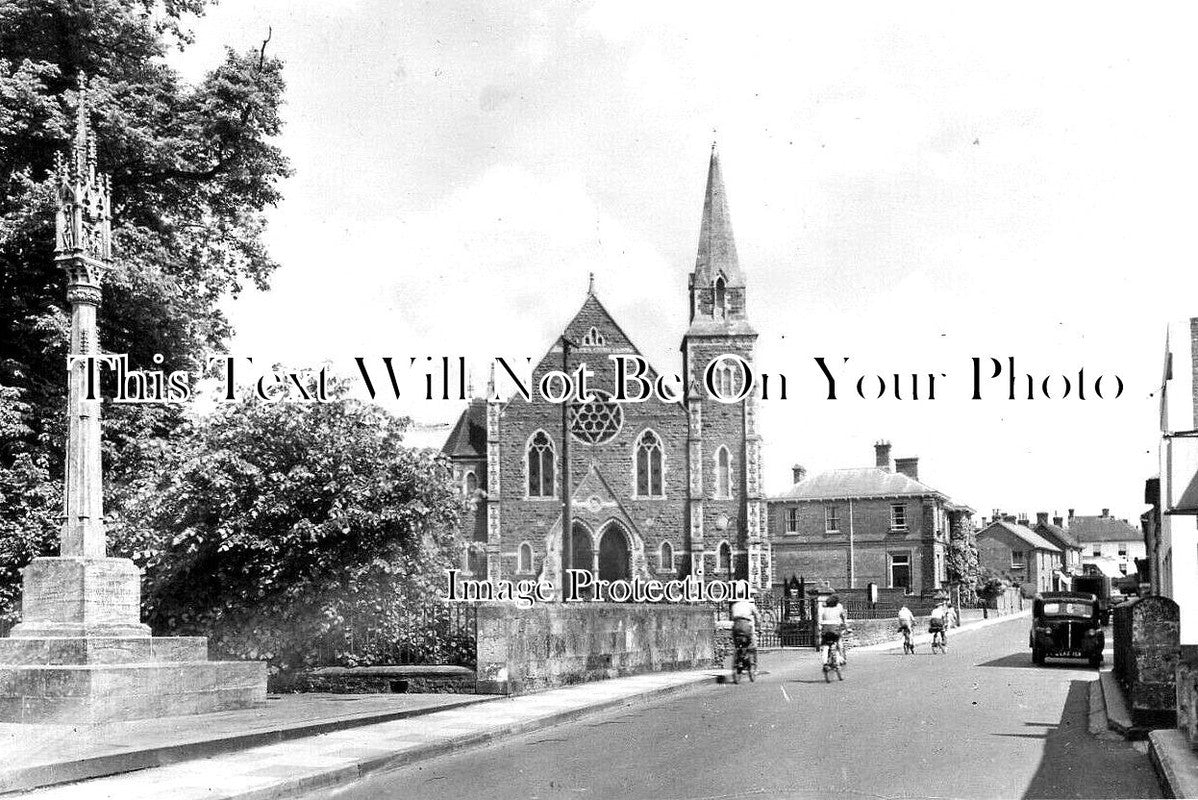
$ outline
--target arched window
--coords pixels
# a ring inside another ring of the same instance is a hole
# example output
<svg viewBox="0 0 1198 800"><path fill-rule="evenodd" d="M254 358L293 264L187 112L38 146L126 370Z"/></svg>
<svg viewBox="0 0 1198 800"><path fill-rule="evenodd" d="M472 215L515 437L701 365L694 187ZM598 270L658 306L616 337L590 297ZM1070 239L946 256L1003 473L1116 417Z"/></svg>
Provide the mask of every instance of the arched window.
<svg viewBox="0 0 1198 800"><path fill-rule="evenodd" d="M532 548L529 542L525 541L519 547L518 556L517 573L532 573Z"/></svg>
<svg viewBox="0 0 1198 800"><path fill-rule="evenodd" d="M470 470L465 473L464 480L464 493L469 498L478 490L478 478L473 470Z"/></svg>
<svg viewBox="0 0 1198 800"><path fill-rule="evenodd" d="M663 449L659 438L653 431L647 430L639 438L636 448L636 496L651 497L659 497L664 496L663 473Z"/></svg>
<svg viewBox="0 0 1198 800"><path fill-rule="evenodd" d="M714 302L713 315L717 318L724 318L726 315L726 284L722 275L716 278L714 285Z"/></svg>
<svg viewBox="0 0 1198 800"><path fill-rule="evenodd" d="M555 457L552 443L545 431L537 431L529 441L527 457L528 496L533 497L550 497L554 495Z"/></svg>
<svg viewBox="0 0 1198 800"><path fill-rule="evenodd" d="M725 360L716 364L714 372L714 384L717 394L721 397L729 399L736 397L738 390L738 380L737 375L739 368Z"/></svg>
<svg viewBox="0 0 1198 800"><path fill-rule="evenodd" d="M717 555L716 570L722 573L730 571L731 562L731 549L728 541L722 541L717 550Z"/></svg>
<svg viewBox="0 0 1198 800"><path fill-rule="evenodd" d="M605 337L600 333L596 327L592 326L584 337L582 342L584 346L602 346L606 344Z"/></svg>
<svg viewBox="0 0 1198 800"><path fill-rule="evenodd" d="M674 553L672 545L667 541L662 541L659 552L659 569L663 571L674 571Z"/></svg>
<svg viewBox="0 0 1198 800"><path fill-rule="evenodd" d="M716 497L727 498L731 496L731 461L729 452L726 447L722 446L718 448L716 455L716 478L715 482L716 492Z"/></svg>

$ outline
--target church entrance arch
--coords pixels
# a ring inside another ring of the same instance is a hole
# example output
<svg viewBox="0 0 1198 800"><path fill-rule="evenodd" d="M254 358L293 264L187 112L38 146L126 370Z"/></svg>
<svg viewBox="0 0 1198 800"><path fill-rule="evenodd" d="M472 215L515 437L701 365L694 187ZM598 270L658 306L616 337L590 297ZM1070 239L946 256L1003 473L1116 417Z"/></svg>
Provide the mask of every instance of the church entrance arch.
<svg viewBox="0 0 1198 800"><path fill-rule="evenodd" d="M631 576L631 560L628 534L620 523L613 521L606 526L600 539L599 548L599 579L611 581L618 580L629 580Z"/></svg>

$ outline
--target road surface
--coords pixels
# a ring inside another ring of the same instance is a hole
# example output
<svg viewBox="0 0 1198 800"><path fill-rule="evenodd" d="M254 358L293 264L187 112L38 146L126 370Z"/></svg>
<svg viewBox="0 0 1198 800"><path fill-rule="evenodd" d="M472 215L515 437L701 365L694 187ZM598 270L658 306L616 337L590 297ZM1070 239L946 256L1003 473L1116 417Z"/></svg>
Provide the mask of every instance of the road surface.
<svg viewBox="0 0 1198 800"><path fill-rule="evenodd" d="M788 651L773 659L757 682L708 686L690 693L603 714L370 777L335 792L337 800L377 798L519 799L558 798L881 798L1104 798L1159 797L1159 788L1146 755L1124 742L1102 740L1087 733L1088 686L1097 673L1080 662L1054 661L1043 667L1032 666L1027 645L1027 619L1019 619L952 637L947 655L931 655L925 645L912 657L898 651L852 653L844 681L825 684L814 651Z"/></svg>

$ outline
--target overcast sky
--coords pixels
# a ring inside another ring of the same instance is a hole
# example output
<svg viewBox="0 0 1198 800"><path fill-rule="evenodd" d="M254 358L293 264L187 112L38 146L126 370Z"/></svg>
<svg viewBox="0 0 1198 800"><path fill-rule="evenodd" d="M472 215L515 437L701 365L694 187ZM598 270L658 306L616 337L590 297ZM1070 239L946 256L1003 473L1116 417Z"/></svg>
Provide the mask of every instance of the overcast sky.
<svg viewBox="0 0 1198 800"><path fill-rule="evenodd" d="M370 353L539 357L583 301L591 271L601 300L660 371L678 371L712 129L717 136L762 370L788 374L791 399L763 404L767 490L784 491L796 461L812 470L871 465L875 439L890 439L896 456L919 455L921 479L988 516L992 510L1140 514L1144 479L1156 473L1156 403L1167 320L1198 315L1194 236L1197 126L1192 79L1198 71L1192 12L1183 5L1019 4L784 4L749 15L728 4L424 2L381 0L226 0L195 25L197 42L176 64L192 80L219 61L223 47L254 48L273 29L269 50L287 63L284 149L296 168L269 226L268 244L281 265L269 293L248 293L228 307L238 330L232 351L300 365ZM1015 358L1019 373L1123 377L1121 399L1008 401L1002 383L986 384L982 401L971 401L971 356ZM944 372L934 401L827 399L814 356L850 360L845 375ZM404 409L426 424L451 420L459 407L421 402ZM425 433L412 441L437 444L443 433Z"/></svg>

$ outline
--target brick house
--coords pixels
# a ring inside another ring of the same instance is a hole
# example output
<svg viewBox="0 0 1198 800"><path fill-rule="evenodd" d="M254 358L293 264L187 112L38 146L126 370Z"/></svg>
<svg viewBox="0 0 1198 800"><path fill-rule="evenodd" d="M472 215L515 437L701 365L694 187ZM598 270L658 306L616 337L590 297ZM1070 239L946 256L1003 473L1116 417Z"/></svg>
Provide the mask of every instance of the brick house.
<svg viewBox="0 0 1198 800"><path fill-rule="evenodd" d="M1055 574L1061 569L1063 562L1063 553L1062 549L1011 516L995 520L981 529L976 536L979 566L994 571L1021 587L1025 596L1056 589Z"/></svg>
<svg viewBox="0 0 1198 800"><path fill-rule="evenodd" d="M1050 524L1048 512L1037 512L1037 524L1031 529L1062 550L1062 569L1066 572L1080 575L1083 550L1082 546L1065 525L1064 519L1059 516L1054 516Z"/></svg>
<svg viewBox="0 0 1198 800"><path fill-rule="evenodd" d="M465 566L476 577L521 579L539 577L559 585L564 483L570 487L572 568L593 570L600 579L697 577L745 578L755 585L769 586L772 574L762 489L756 400L752 394L739 403L716 402L702 386L708 365L722 355L733 354L752 364L757 336L746 316L746 278L740 268L717 153L712 149L695 266L689 281L689 327L681 339L682 364L677 401L615 402L605 390L614 387L613 354L640 355L638 350L591 287L576 314L532 371L533 387L551 369L573 373L583 362L593 371L591 400L569 406L569 463L563 463L563 406L534 393L530 401L517 392L505 401L489 386L486 399L474 399L463 412L443 448L472 507L461 532L470 542ZM722 361L711 370L716 387L736 394L741 372Z"/></svg>
<svg viewBox="0 0 1198 800"><path fill-rule="evenodd" d="M971 529L972 508L951 502L947 496L919 481L918 458L896 459L892 469L889 442L879 442L875 447L875 467L831 470L808 476L800 466L795 468L793 488L769 500L769 522L776 574L780 579L795 575L814 582L825 582L838 589L865 588L870 582L884 588L905 587L915 592L930 592L942 587L947 579L947 557L951 526L958 526L966 536Z"/></svg>
<svg viewBox="0 0 1198 800"><path fill-rule="evenodd" d="M1109 509L1104 508L1101 515L1089 516L1074 516L1071 509L1069 519L1069 530L1081 546L1083 563L1101 560L1111 560L1122 575L1136 574L1135 560L1145 558L1147 550L1142 530L1133 526L1127 521L1110 516Z"/></svg>

